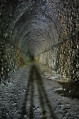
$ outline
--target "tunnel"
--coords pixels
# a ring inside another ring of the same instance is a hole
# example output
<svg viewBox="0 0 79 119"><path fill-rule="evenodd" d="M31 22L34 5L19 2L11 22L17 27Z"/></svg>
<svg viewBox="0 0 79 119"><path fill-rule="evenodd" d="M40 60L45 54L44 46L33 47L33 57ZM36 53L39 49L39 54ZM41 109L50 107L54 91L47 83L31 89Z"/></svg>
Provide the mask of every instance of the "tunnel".
<svg viewBox="0 0 79 119"><path fill-rule="evenodd" d="M62 119L79 119L79 1L77 0L38 0L0 0L0 119Z"/></svg>

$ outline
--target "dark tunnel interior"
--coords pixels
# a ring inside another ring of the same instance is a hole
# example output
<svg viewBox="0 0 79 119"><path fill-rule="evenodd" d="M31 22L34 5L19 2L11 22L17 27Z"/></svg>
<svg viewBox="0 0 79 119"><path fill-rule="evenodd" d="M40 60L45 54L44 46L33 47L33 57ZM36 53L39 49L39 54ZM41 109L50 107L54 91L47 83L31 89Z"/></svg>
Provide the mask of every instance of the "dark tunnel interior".
<svg viewBox="0 0 79 119"><path fill-rule="evenodd" d="M39 73L42 68L38 69L37 63L38 64L40 68L40 65L48 67L51 71L55 71L57 75L61 75L63 78L59 82L59 78L58 80L59 84L63 87L64 90L59 90L55 92L59 94L60 96L63 92L64 97L65 96L79 99L79 46L79 1L77 0L46 0L0 0L0 92L2 89L2 87L6 88L7 84L6 82L11 83L10 80L14 73L25 67L28 67L28 64L32 64L32 63L36 64L36 65L31 66L30 73L31 73L35 72L35 74L32 74L31 80L30 79L30 75L28 72L29 76L28 83L30 89L30 85L31 86L33 90L33 84L29 84L29 82L36 77L38 79L36 84L39 85L39 79L42 84L41 83L41 88L42 89L38 88L38 93L40 97L41 105L43 106L42 96L45 95L45 97L48 103L47 104L50 111L48 112L52 113L52 108L50 102L48 98L45 90L43 86L42 80L38 78L41 73L39 75L38 70L39 70ZM0 119L15 119L12 117L4 116ZM68 115L67 119L79 119L76 117L70 118ZM24 118L24 114L20 114L22 115L21 119L26 119L28 118ZM49 119L53 118L55 118L53 114ZM29 116L29 119L30 119L34 118L31 116ZM43 119L47 119L46 117L43 117ZM18 75L20 74L22 73L18 73ZM45 111L44 109L41 110ZM31 107L30 110L32 110ZM28 89L28 84L27 87ZM27 89L26 92L27 94ZM24 109L26 108L25 106ZM20 118L15 118L18 119ZM65 119L67 118L62 118Z"/></svg>
<svg viewBox="0 0 79 119"><path fill-rule="evenodd" d="M36 60L50 67L63 75L67 76L68 77L72 79L70 80L78 81L79 77L78 78L79 68L79 44L78 40L79 36L79 8L79 4L78 0L74 0L73 2L70 0L64 0L66 1L58 0L26 0L28 1L22 0L17 0L19 1L11 0L1 0L0 3L0 25L1 23L0 36L0 63L1 67L0 68L0 74L2 79L5 80L7 74L9 76L9 72L14 70L19 66L27 63L27 61L31 58Z"/></svg>

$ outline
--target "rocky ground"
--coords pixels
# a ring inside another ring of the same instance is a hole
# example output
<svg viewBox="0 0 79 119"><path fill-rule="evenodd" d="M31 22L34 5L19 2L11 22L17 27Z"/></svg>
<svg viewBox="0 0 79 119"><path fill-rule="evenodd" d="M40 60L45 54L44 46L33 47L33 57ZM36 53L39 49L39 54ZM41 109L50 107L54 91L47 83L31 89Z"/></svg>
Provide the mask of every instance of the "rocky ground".
<svg viewBox="0 0 79 119"><path fill-rule="evenodd" d="M65 96L61 93L60 94L56 91L62 90L62 86L55 80L62 77L60 75L53 71L52 72L44 66L37 64L30 64L32 65L25 66L17 71L7 80L5 84L0 84L0 119L79 119L79 99ZM53 80L48 80L51 79Z"/></svg>

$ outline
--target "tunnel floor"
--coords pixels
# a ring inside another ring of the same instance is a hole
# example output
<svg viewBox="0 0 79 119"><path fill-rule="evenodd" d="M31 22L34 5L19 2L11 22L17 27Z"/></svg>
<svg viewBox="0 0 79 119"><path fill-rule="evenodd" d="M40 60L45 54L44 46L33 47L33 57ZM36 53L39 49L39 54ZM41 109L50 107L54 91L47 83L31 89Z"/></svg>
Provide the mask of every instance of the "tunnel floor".
<svg viewBox="0 0 79 119"><path fill-rule="evenodd" d="M45 77L42 75L42 71L40 71L45 69L41 65L41 70L39 64L32 63L30 65L26 66L15 72L9 80L10 83L7 82L5 86L4 84L0 86L0 119L62 119L79 119L79 100L75 98L64 97L62 94L57 93L57 89L58 91L62 89L61 85L54 80L49 80Z"/></svg>

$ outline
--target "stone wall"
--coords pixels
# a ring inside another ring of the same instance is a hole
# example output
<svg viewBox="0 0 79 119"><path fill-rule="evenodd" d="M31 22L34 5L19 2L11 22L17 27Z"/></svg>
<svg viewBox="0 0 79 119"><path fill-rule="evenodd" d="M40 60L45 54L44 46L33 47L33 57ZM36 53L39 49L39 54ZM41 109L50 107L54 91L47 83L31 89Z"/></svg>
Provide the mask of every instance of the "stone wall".
<svg viewBox="0 0 79 119"><path fill-rule="evenodd" d="M68 39L67 41L63 42L63 43L58 45L57 47L52 49L50 46L50 50L51 48L50 52L49 50L43 54L38 57L40 57L39 60L40 61L43 63L43 61L49 63L45 63L50 67L51 67L59 73L61 73L63 76L68 77L73 81L79 81L79 52L78 54L79 50L79 34L78 36L79 32L79 21L78 23L79 17L79 2L74 0L73 2L69 0L70 1L66 0L61 2L63 3L59 5L58 10L57 8L58 12L60 21L61 22L62 30L60 30L61 32L59 36L59 40L58 42L62 40L69 35L71 35ZM78 30L78 33L74 35L73 34L74 30L75 31ZM49 58L46 58L46 56L47 54L50 54L47 57ZM59 7L61 6L62 4L62 7Z"/></svg>
<svg viewBox="0 0 79 119"><path fill-rule="evenodd" d="M0 76L4 78L8 76L9 72L14 70L19 66L23 66L29 59L29 57L33 57L39 61L40 62L48 66L60 73L64 76L68 77L72 80L74 81L78 81L79 79L79 41L78 43L79 37L79 32L73 35L74 31L78 31L79 25L79 4L78 0L73 0L73 2L70 0L36 0L27 0L29 1L22 0L18 0L18 1L14 0L10 1L11 0L5 1L7 0L1 0L0 9L0 22L1 26L0 33L1 39L0 46L0 54L1 60L0 58L1 67L0 72L1 70ZM71 35L66 42L60 43L65 37L69 36L70 33ZM58 43L59 43L56 47L51 47Z"/></svg>
<svg viewBox="0 0 79 119"><path fill-rule="evenodd" d="M17 5L16 1L12 0L13 1L7 0L9 1L3 0L1 0L0 3L0 27L1 25L0 30L0 82L5 82L5 80L7 80L10 76L12 73L13 72L17 69L19 65L18 66L17 60L18 62L17 50L15 46L15 43L13 43L10 37L10 31L11 33L10 28L10 22L11 22L13 18L13 14L15 9Z"/></svg>

